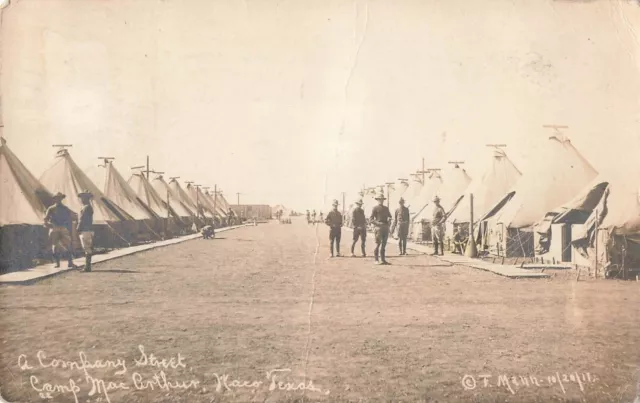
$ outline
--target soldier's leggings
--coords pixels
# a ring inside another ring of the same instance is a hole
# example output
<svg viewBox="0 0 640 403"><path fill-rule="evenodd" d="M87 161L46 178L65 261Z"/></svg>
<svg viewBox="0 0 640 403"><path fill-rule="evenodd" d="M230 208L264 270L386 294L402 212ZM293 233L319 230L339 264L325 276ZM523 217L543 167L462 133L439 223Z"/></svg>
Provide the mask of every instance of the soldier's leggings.
<svg viewBox="0 0 640 403"><path fill-rule="evenodd" d="M389 227L378 227L375 232L376 243L376 247L374 251L374 257L377 262L379 255L382 262L386 261L386 246L389 234Z"/></svg>
<svg viewBox="0 0 640 403"><path fill-rule="evenodd" d="M355 227L353 230L353 242L351 248L351 253L354 254L355 246L358 240L360 239L361 241L361 246L362 256L366 255L366 228L364 227Z"/></svg>
<svg viewBox="0 0 640 403"><path fill-rule="evenodd" d="M336 250L339 255L340 253L341 228L339 227L335 227L330 229L330 247L331 253L333 256L334 250L334 242L335 244Z"/></svg>

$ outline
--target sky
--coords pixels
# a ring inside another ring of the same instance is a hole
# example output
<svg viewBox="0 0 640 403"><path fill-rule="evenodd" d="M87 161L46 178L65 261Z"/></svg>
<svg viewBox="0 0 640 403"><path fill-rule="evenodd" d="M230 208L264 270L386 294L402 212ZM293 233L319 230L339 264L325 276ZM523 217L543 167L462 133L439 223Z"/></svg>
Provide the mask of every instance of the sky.
<svg viewBox="0 0 640 403"><path fill-rule="evenodd" d="M97 156L110 156L125 178L150 155L152 169L206 186L219 186L232 204L240 193L240 203L282 205L299 210L323 207L346 191L347 205L356 198L357 189L408 177L426 158L425 167L446 169L449 161L464 161L471 178L480 175L491 154L486 143L507 144L506 151L525 175L528 166L540 163L551 132L542 125L563 124L575 147L598 169L621 157L640 153L640 5L626 0L481 0L296 0L282 1L260 0L14 0L2 12L2 69L0 75L2 132L11 148L38 178L52 163L55 150L51 144L70 143L73 159L93 177L101 176Z"/></svg>

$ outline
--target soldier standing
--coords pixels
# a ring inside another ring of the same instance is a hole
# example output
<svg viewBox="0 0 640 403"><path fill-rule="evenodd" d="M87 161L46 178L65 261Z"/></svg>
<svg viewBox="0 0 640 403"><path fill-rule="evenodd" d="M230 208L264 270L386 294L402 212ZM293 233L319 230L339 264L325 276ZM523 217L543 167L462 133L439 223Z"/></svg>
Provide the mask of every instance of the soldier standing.
<svg viewBox="0 0 640 403"><path fill-rule="evenodd" d="M72 226L72 213L70 209L61 202L67 196L59 192L53 196L54 204L47 209L44 220L45 227L49 228L49 239L52 245L52 251L56 269L60 267L60 254L62 248L68 252L68 267L73 268L77 267L73 263L73 257L71 240Z"/></svg>
<svg viewBox="0 0 640 403"><path fill-rule="evenodd" d="M404 205L405 203L404 199L401 197L399 201L399 208L395 212L393 225L391 231L392 234L397 226L398 230L398 234L400 255L406 255L406 249L409 226L410 216L409 209Z"/></svg>
<svg viewBox="0 0 640 403"><path fill-rule="evenodd" d="M306 210L306 218L309 225L311 221L310 215L310 211L308 210Z"/></svg>
<svg viewBox="0 0 640 403"><path fill-rule="evenodd" d="M367 226L365 214L362 208L363 203L361 199L354 203L358 206L353 210L352 215L353 238L353 242L351 248L351 258L356 256L354 252L356 244L359 239L361 240L361 246L362 256L366 258L366 244Z"/></svg>
<svg viewBox="0 0 640 403"><path fill-rule="evenodd" d="M83 206L81 210L77 226L77 230L85 256L85 263L84 272L91 272L91 263L93 251L93 217L94 211L91 202L93 195L90 191L86 190L78 194L79 197Z"/></svg>
<svg viewBox="0 0 640 403"><path fill-rule="evenodd" d="M438 255L438 247L440 247L440 255L444 255L444 244L445 224L446 216L445 212L443 208L440 204L440 198L436 195L433 201L435 205L432 221L432 232L433 236L434 252L432 255Z"/></svg>
<svg viewBox="0 0 640 403"><path fill-rule="evenodd" d="M317 211L313 210L312 215L312 220L315 225L316 222L316 212Z"/></svg>
<svg viewBox="0 0 640 403"><path fill-rule="evenodd" d="M381 264L386 265L390 264L386 260L386 246L389 234L389 226L392 218L388 207L384 205L384 201L386 198L381 190L380 195L376 199L379 204L372 209L370 220L372 224L376 227L375 233L376 247L374 252L375 260L375 264ZM380 261L377 259L380 255Z"/></svg>
<svg viewBox="0 0 640 403"><path fill-rule="evenodd" d="M338 210L338 206L339 204L337 200L334 200L332 205L334 209L328 213L325 222L330 228L330 245L331 257L334 257L334 242L336 247L337 256L340 257L340 251L341 229L343 220L342 215Z"/></svg>

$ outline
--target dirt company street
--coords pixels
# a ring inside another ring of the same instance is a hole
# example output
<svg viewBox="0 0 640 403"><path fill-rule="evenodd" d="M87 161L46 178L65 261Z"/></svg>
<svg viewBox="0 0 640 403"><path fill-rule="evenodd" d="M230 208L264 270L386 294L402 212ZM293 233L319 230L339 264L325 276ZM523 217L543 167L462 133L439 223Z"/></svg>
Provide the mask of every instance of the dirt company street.
<svg viewBox="0 0 640 403"><path fill-rule="evenodd" d="M0 394L10 402L266 402L489 401L633 401L637 391L640 340L637 336L640 293L636 282L586 280L578 282L571 276L553 276L548 279L510 279L412 252L400 257L394 242L389 245L389 266L374 266L370 258L328 258L328 227L308 225L304 219L294 219L292 225L266 224L229 231L212 240L196 239L95 265L91 275L73 271L27 286L3 286L0 290L1 307ZM345 230L342 242L345 251L351 235Z"/></svg>

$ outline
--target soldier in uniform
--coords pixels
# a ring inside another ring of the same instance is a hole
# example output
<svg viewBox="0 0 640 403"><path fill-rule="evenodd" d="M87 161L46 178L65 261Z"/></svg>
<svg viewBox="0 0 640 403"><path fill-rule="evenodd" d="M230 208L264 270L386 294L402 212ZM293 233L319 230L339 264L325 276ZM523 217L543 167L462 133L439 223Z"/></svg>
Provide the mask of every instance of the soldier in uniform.
<svg viewBox="0 0 640 403"><path fill-rule="evenodd" d="M338 206L339 204L337 200L334 200L332 204L333 210L328 213L325 222L330 228L330 245L331 257L334 257L334 242L336 247L337 256L340 257L340 249L341 231L343 220L342 214L338 210Z"/></svg>
<svg viewBox="0 0 640 403"><path fill-rule="evenodd" d="M462 236L460 228L456 225L454 228L453 239L454 245L454 249L453 253L457 253L462 254L464 253L465 247L467 240Z"/></svg>
<svg viewBox="0 0 640 403"><path fill-rule="evenodd" d="M316 212L317 211L313 210L312 215L312 220L315 225L316 222Z"/></svg>
<svg viewBox="0 0 640 403"><path fill-rule="evenodd" d="M91 272L91 265L93 250L93 217L94 211L91 202L93 195L90 191L86 190L78 194L79 197L83 206L81 210L77 226L77 230L85 256L85 263L84 272Z"/></svg>
<svg viewBox="0 0 640 403"><path fill-rule="evenodd" d="M388 207L383 204L386 199L382 191L376 199L379 204L372 209L370 221L376 228L375 233L376 247L374 252L375 260L375 264L381 264L386 265L390 264L386 260L386 246L388 239L390 222L392 217ZM377 259L380 255L380 261Z"/></svg>
<svg viewBox="0 0 640 403"><path fill-rule="evenodd" d="M201 232L203 239L210 239L215 238L215 232L214 228L210 225L206 225L202 228Z"/></svg>
<svg viewBox="0 0 640 403"><path fill-rule="evenodd" d="M398 234L400 255L406 255L406 247L409 228L410 216L409 209L405 205L405 200L401 197L399 201L399 208L395 210L394 221L391 231L392 234L397 226L398 229Z"/></svg>
<svg viewBox="0 0 640 403"><path fill-rule="evenodd" d="M309 225L311 221L310 215L310 211L308 210L306 210L306 218Z"/></svg>
<svg viewBox="0 0 640 403"><path fill-rule="evenodd" d="M354 252L356 243L360 238L361 242L361 246L362 256L366 258L366 246L367 224L365 214L362 208L363 203L361 199L356 202L357 207L352 211L352 217L351 221L353 229L353 242L351 248L351 258L356 256Z"/></svg>
<svg viewBox="0 0 640 403"><path fill-rule="evenodd" d="M321 211L319 215L320 217L320 222L323 222L324 220L324 216L322 212Z"/></svg>
<svg viewBox="0 0 640 403"><path fill-rule="evenodd" d="M75 268L73 261L73 257L71 240L72 226L72 213L70 209L61 202L67 196L59 192L53 196L54 204L47 209L44 220L45 227L49 228L49 239L52 245L52 251L56 269L60 267L60 255L61 249L67 251L68 255L68 268Z"/></svg>
<svg viewBox="0 0 640 403"><path fill-rule="evenodd" d="M433 201L435 205L432 220L432 231L433 237L434 251L432 255L438 255L439 246L440 248L440 255L444 255L444 242L445 226L446 214L443 208L440 204L440 198L436 195Z"/></svg>

